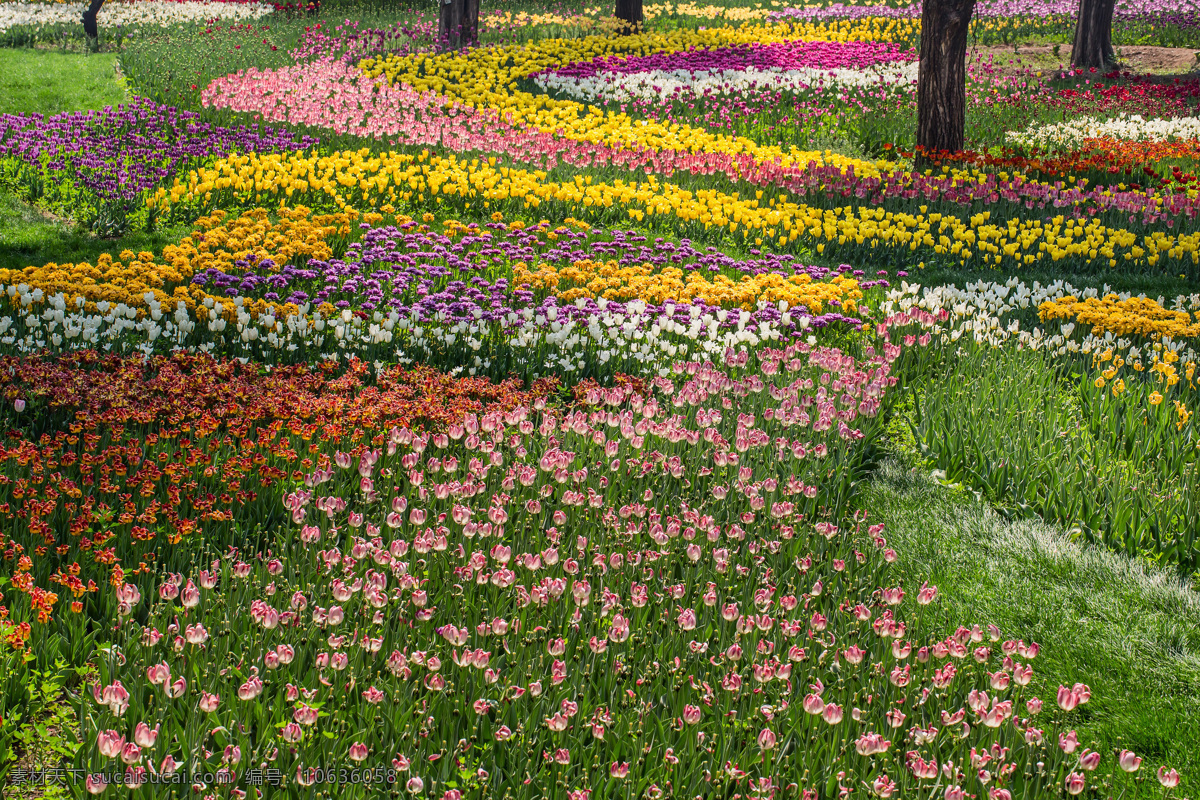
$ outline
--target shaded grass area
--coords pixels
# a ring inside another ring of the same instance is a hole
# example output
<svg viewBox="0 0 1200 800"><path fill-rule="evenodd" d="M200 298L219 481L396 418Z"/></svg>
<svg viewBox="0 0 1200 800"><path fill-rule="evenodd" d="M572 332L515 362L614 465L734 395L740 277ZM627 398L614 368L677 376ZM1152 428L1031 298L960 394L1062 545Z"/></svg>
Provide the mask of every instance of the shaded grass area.
<svg viewBox="0 0 1200 800"><path fill-rule="evenodd" d="M128 98L125 85L118 75L115 55L93 54L24 49L0 49L0 113L39 113L48 114L101 108L123 102Z"/></svg>
<svg viewBox="0 0 1200 800"><path fill-rule="evenodd" d="M1158 786L1151 773L1164 764L1179 770L1184 780L1179 790L1183 797L1200 789L1200 693L1200 593L1164 570L1146 567L1132 559L1070 541L1063 532L1036 521L1007 522L964 490L946 489L914 467L893 459L884 462L865 491L864 506L870 510L872 522L885 522L888 541L901 555L899 566L909 587L927 581L939 588L932 624L944 632L961 625L996 623L1004 637L1038 642L1043 649L1034 663L1036 693L1048 703L1044 715L1059 713L1053 699L1060 684L1088 683L1093 691L1091 701L1068 715L1068 724L1078 729L1081 739L1110 759L1114 750L1129 748L1145 758L1140 775Z"/></svg>
<svg viewBox="0 0 1200 800"><path fill-rule="evenodd" d="M1107 284L1111 292L1143 293L1152 299L1162 296L1170 303L1178 294L1190 295L1200 290L1200 284L1183 276L1116 268L1099 271L1079 272L1034 266L1014 271L999 269L960 267L933 265L922 268L918 266L908 267L906 281L932 287L950 284L964 289L967 284L982 281L1004 283L1014 277L1032 287L1035 281L1045 286L1061 281L1079 289L1094 287L1101 292Z"/></svg>
<svg viewBox="0 0 1200 800"><path fill-rule="evenodd" d="M118 239L101 239L75 225L48 217L36 208L22 201L10 192L0 189L0 269L16 269L53 263L75 263L83 261L93 263L101 253L118 253L123 250L160 252L165 245L175 243L192 231L191 225L179 225L159 228L152 232L134 231Z"/></svg>

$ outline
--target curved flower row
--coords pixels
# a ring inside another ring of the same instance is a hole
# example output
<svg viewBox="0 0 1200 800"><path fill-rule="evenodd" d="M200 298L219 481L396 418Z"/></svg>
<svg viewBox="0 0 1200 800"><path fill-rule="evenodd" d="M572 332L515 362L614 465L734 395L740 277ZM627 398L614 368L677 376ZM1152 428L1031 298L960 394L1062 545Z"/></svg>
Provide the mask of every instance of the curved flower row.
<svg viewBox="0 0 1200 800"><path fill-rule="evenodd" d="M602 56L586 62L573 63L544 73L535 73L529 76L536 79L550 73L565 78L589 78L601 74L623 75L652 72L708 72L726 70L786 71L804 68L821 70L842 69L861 69L894 62L914 60L915 54L902 52L897 44L868 41L846 42L793 40L765 44L755 43L660 52L644 56Z"/></svg>
<svg viewBox="0 0 1200 800"><path fill-rule="evenodd" d="M897 18L921 18L921 3L895 6L879 2L856 4L832 3L783 9L772 15L777 17L803 19L882 17ZM980 0L974 10L974 16L985 18L1076 16L1079 7L1070 0ZM1195 5L1188 0L1116 0L1113 13L1118 17L1137 17L1195 11Z"/></svg>
<svg viewBox="0 0 1200 800"><path fill-rule="evenodd" d="M1014 277L1004 283L980 281L961 288L950 285L927 287L902 281L899 287L889 289L880 309L883 314L919 312L937 315L946 312L946 318L930 330L954 342L963 337L995 348L1011 340L1024 348L1049 351L1061 356L1078 354L1091 358L1105 352L1118 356L1140 371L1156 360L1168 359L1179 363L1190 383L1200 365L1200 348L1195 347L1195 319L1200 319L1200 294L1178 296L1168 305L1166 299L1112 293L1091 288L1078 288L1062 281L1030 286ZM1060 321L1057 330L1029 325L1033 311L1040 322Z"/></svg>
<svg viewBox="0 0 1200 800"><path fill-rule="evenodd" d="M1005 138L1012 144L1036 148L1059 148L1076 149L1089 139L1131 140L1137 142L1166 142L1195 140L1200 139L1200 117L1186 117L1166 119L1159 118L1147 119L1139 115L1126 116L1122 115L1112 119L1079 118L1047 125L1035 125L1023 131L1009 131Z"/></svg>
<svg viewBox="0 0 1200 800"><path fill-rule="evenodd" d="M690 191L651 177L644 183L596 183L577 176L574 182L548 182L544 173L497 167L490 163L398 154L376 155L366 150L332 155L249 155L216 161L210 168L197 169L148 201L164 212L181 203L208 208L222 205L263 204L285 195L303 203L375 208L387 203L425 202L426 197L453 204L453 208L536 208L545 202L567 215L596 220L660 220L681 236L720 228L760 245L765 242L782 247L801 239L816 244L818 251L852 252L857 248L917 251L966 263L977 254L985 264L1020 266L1045 260L1156 265L1164 262L1186 266L1200 264L1200 233L1167 234L1159 229L1141 236L1128 230L1106 226L1096 219L1077 219L1062 215L1049 219L1011 219L996 223L986 211L964 219L950 214L893 212L880 208L821 208L787 200L787 196L746 198L715 190Z"/></svg>
<svg viewBox="0 0 1200 800"><path fill-rule="evenodd" d="M901 66L880 66L861 69L842 69L802 68L773 70L743 69L698 71L678 70L660 70L632 73L599 72L587 78L570 77L554 72L539 75L534 79L540 88L573 96L580 99L607 102L692 100L696 96L741 95L765 88L775 91L800 91L814 86L829 90L843 90L847 87L915 83L917 72L916 63Z"/></svg>
<svg viewBox="0 0 1200 800"><path fill-rule="evenodd" d="M632 56L752 42L767 44L805 38L832 38L850 42L876 38L872 29L854 30L839 37L836 31L819 28L795 30L786 25L676 32L613 38L590 37L576 40L548 40L527 45L492 48L467 54L388 56L364 60L359 66L371 77L385 76L389 83L404 83L422 91L434 91L478 109L493 109L514 124L583 141L601 143L616 147L698 153L748 154L758 162L780 160L785 164L805 164L814 160L844 168L852 165L859 173L873 173L875 165L830 154L786 151L776 146L763 146L747 138L713 134L693 126L648 121L566 100L555 100L519 90L517 82L534 74L574 63L617 54Z"/></svg>

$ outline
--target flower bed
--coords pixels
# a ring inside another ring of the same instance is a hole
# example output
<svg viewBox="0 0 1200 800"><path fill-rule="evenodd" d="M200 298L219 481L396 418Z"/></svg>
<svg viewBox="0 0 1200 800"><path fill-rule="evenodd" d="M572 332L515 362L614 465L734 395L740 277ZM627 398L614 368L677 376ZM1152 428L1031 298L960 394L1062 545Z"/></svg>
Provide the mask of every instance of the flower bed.
<svg viewBox="0 0 1200 800"><path fill-rule="evenodd" d="M115 0L105 3L98 17L98 24L105 27L139 28L160 28L215 19L232 20L250 20L262 18L276 10L271 3L257 2L230 2L226 0L134 0L130 2ZM2 2L0 6L0 34L17 26L42 27L60 25L78 25L87 4L34 2Z"/></svg>

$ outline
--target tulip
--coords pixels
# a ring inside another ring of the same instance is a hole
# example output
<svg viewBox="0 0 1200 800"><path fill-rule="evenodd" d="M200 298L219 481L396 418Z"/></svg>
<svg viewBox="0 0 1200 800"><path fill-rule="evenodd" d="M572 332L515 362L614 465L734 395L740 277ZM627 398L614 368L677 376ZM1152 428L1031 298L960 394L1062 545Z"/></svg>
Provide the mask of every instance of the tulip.
<svg viewBox="0 0 1200 800"><path fill-rule="evenodd" d="M157 724L153 730L144 722L139 722L135 728L134 736L134 740L140 747L147 748L152 748L156 741L160 727Z"/></svg>
<svg viewBox="0 0 1200 800"><path fill-rule="evenodd" d="M1177 787L1180 782L1180 774L1175 770L1164 766L1159 768L1157 775L1159 781L1162 786L1169 789Z"/></svg>
<svg viewBox="0 0 1200 800"><path fill-rule="evenodd" d="M1118 762L1122 770L1132 773L1137 771L1140 767L1142 759L1136 756L1132 751L1126 750L1122 750L1119 755Z"/></svg>
<svg viewBox="0 0 1200 800"><path fill-rule="evenodd" d="M125 742L124 736L113 730L107 730L98 735L97 743L100 754L108 758L113 758L119 756L124 748Z"/></svg>
<svg viewBox="0 0 1200 800"><path fill-rule="evenodd" d="M1066 791L1073 796L1081 793L1085 787L1085 779L1083 774L1074 772L1067 776L1065 783Z"/></svg>

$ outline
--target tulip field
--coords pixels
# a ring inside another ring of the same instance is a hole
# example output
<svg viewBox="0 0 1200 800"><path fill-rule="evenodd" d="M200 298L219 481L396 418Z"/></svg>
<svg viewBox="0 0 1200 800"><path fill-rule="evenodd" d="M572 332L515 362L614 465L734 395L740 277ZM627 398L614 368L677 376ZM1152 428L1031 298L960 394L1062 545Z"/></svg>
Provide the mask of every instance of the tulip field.
<svg viewBox="0 0 1200 800"><path fill-rule="evenodd" d="M1189 797L1200 791L1200 130L1200 7L1190 0L1116 0L1111 37L1121 64L1106 72L1069 67L1077 4L1058 0L979 0L970 26L965 151L920 153L915 145L920 3L726 0L645 4L645 24L632 34L592 0L483 0L476 46L439 47L436 4L411 1L112 0L99 11L99 40L83 39L80 2L0 0L0 341L0 797L427 798L434 800L1002 800Z"/></svg>

